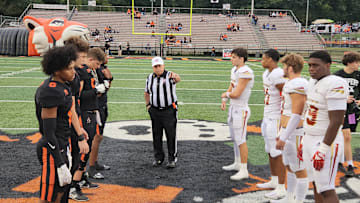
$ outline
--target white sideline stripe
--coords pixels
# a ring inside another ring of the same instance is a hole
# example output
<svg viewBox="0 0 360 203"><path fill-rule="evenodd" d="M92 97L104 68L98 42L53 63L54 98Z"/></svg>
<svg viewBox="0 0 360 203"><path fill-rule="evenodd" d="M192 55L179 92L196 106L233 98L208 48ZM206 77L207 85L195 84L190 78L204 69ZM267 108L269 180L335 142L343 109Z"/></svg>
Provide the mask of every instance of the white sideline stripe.
<svg viewBox="0 0 360 203"><path fill-rule="evenodd" d="M1 74L0 76L2 77L6 76L5 77L14 75L23 73L32 72L34 70L39 69L39 67L35 67L35 68L28 69L19 71L11 72L12 73Z"/></svg>
<svg viewBox="0 0 360 203"><path fill-rule="evenodd" d="M0 130L39 130L39 128L0 128Z"/></svg>
<svg viewBox="0 0 360 203"><path fill-rule="evenodd" d="M200 89L184 88L177 88L177 90L190 91L224 91L227 89ZM39 86L0 86L0 88L36 88ZM117 87L111 87L111 89L115 89L132 90L144 90L144 88L133 88ZM254 91L261 91L261 92L264 90L251 90Z"/></svg>
<svg viewBox="0 0 360 203"><path fill-rule="evenodd" d="M0 103L10 102L19 103L34 103L34 101L30 100L0 100ZM178 102L178 105L219 105L222 103L188 103ZM112 102L108 101L109 104L144 104L144 102L115 102L117 101ZM262 106L265 104L247 104L250 106Z"/></svg>

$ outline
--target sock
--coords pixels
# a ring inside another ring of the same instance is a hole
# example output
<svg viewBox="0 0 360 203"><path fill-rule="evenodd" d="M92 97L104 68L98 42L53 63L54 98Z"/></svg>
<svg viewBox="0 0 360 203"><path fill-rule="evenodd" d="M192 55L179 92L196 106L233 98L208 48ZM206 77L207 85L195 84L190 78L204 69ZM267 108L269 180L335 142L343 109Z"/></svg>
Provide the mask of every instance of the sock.
<svg viewBox="0 0 360 203"><path fill-rule="evenodd" d="M235 163L239 162L240 164L240 152L239 148L235 142L234 143L234 161Z"/></svg>
<svg viewBox="0 0 360 203"><path fill-rule="evenodd" d="M287 173L287 192L290 193L294 194L296 189L297 182L296 175L294 173L288 172Z"/></svg>
<svg viewBox="0 0 360 203"><path fill-rule="evenodd" d="M241 163L240 166L240 170L247 170L247 163Z"/></svg>
<svg viewBox="0 0 360 203"><path fill-rule="evenodd" d="M90 166L89 169L89 174L94 175L96 171L96 167L94 166Z"/></svg>
<svg viewBox="0 0 360 203"><path fill-rule="evenodd" d="M271 176L271 178L270 182L275 182L273 183L277 185L278 183L278 176Z"/></svg>
<svg viewBox="0 0 360 203"><path fill-rule="evenodd" d="M71 184L71 187L74 188L78 187L79 185L79 183L80 181L73 180Z"/></svg>
<svg viewBox="0 0 360 203"><path fill-rule="evenodd" d="M274 189L277 190L285 190L285 184L278 184L276 188Z"/></svg>
<svg viewBox="0 0 360 203"><path fill-rule="evenodd" d="M351 166L349 165L353 166L353 160L349 160L347 161L346 161L348 166Z"/></svg>
<svg viewBox="0 0 360 203"><path fill-rule="evenodd" d="M300 201L300 202L304 201L307 193L309 184L308 182L308 178L297 178L296 195L296 201Z"/></svg>

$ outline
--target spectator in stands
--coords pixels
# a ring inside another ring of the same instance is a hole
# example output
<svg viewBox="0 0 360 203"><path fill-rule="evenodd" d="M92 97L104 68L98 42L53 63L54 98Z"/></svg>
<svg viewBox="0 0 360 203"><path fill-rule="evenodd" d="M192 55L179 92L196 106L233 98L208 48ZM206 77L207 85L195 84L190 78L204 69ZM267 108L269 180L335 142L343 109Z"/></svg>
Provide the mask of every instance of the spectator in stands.
<svg viewBox="0 0 360 203"><path fill-rule="evenodd" d="M257 25L258 19L257 15L256 17L255 15L254 24Z"/></svg>
<svg viewBox="0 0 360 203"><path fill-rule="evenodd" d="M271 17L276 17L276 13L274 12L272 12Z"/></svg>
<svg viewBox="0 0 360 203"><path fill-rule="evenodd" d="M238 31L241 31L241 28L239 24L237 24L236 27Z"/></svg>
<svg viewBox="0 0 360 203"><path fill-rule="evenodd" d="M202 17L200 18L200 22L207 22L207 20Z"/></svg>
<svg viewBox="0 0 360 203"><path fill-rule="evenodd" d="M223 40L223 35L224 34L220 33L219 40Z"/></svg>
<svg viewBox="0 0 360 203"><path fill-rule="evenodd" d="M122 50L121 41L118 46L118 56L122 56Z"/></svg>
<svg viewBox="0 0 360 203"><path fill-rule="evenodd" d="M187 43L187 38L185 37L184 36L183 43Z"/></svg>
<svg viewBox="0 0 360 203"><path fill-rule="evenodd" d="M131 10L130 7L127 11L127 14L130 15L131 14Z"/></svg>
<svg viewBox="0 0 360 203"><path fill-rule="evenodd" d="M271 30L276 30L277 29L275 24L273 24Z"/></svg>
<svg viewBox="0 0 360 203"><path fill-rule="evenodd" d="M100 35L95 35L95 37L94 41L96 42L100 41Z"/></svg>
<svg viewBox="0 0 360 203"><path fill-rule="evenodd" d="M228 37L226 33L223 35L223 40L226 41L228 40Z"/></svg>
<svg viewBox="0 0 360 203"><path fill-rule="evenodd" d="M130 53L130 45L128 41L127 43L126 50L127 50L127 54L129 57Z"/></svg>
<svg viewBox="0 0 360 203"><path fill-rule="evenodd" d="M137 11L134 17L136 19L141 19L141 13Z"/></svg>
<svg viewBox="0 0 360 203"><path fill-rule="evenodd" d="M255 24L255 14L253 14L251 18L251 24Z"/></svg>
<svg viewBox="0 0 360 203"><path fill-rule="evenodd" d="M166 41L169 37L168 33L169 33L168 29L165 33L166 35L165 34L165 39Z"/></svg>
<svg viewBox="0 0 360 203"><path fill-rule="evenodd" d="M105 52L107 55L111 55L112 57L112 54L110 48L110 44L107 42L105 42Z"/></svg>
<svg viewBox="0 0 360 203"><path fill-rule="evenodd" d="M78 9L79 8L75 7L74 12L75 15L79 14L78 13Z"/></svg>
<svg viewBox="0 0 360 203"><path fill-rule="evenodd" d="M154 9L153 11L153 15L158 15L158 13L157 9Z"/></svg>
<svg viewBox="0 0 360 203"><path fill-rule="evenodd" d="M182 29L182 23L179 22L178 25L178 31L181 31Z"/></svg>
<svg viewBox="0 0 360 203"><path fill-rule="evenodd" d="M171 28L171 24L168 24L167 27L170 31Z"/></svg>
<svg viewBox="0 0 360 203"><path fill-rule="evenodd" d="M211 52L211 56L214 57L215 57L216 53L214 52L216 51L214 46L213 45Z"/></svg>
<svg viewBox="0 0 360 203"><path fill-rule="evenodd" d="M176 36L172 35L170 35L169 38L169 42L174 43L176 42Z"/></svg>
<svg viewBox="0 0 360 203"><path fill-rule="evenodd" d="M110 35L108 42L113 42L113 37L114 36Z"/></svg>
<svg viewBox="0 0 360 203"><path fill-rule="evenodd" d="M190 36L189 41L189 43L192 43L192 38Z"/></svg>
<svg viewBox="0 0 360 203"><path fill-rule="evenodd" d="M145 15L145 8L142 8L141 11L141 15Z"/></svg>
<svg viewBox="0 0 360 203"><path fill-rule="evenodd" d="M265 27L267 29L265 30L270 30L270 24L268 22Z"/></svg>
<svg viewBox="0 0 360 203"><path fill-rule="evenodd" d="M227 26L227 31L231 31L231 25L229 23Z"/></svg>
<svg viewBox="0 0 360 203"><path fill-rule="evenodd" d="M152 36L150 37L155 37L154 33L156 32L153 30L152 31Z"/></svg>
<svg viewBox="0 0 360 203"><path fill-rule="evenodd" d="M263 31L264 30L266 29L266 25L264 23L262 26Z"/></svg>
<svg viewBox="0 0 360 203"><path fill-rule="evenodd" d="M146 26L146 28L150 28L150 21L147 21Z"/></svg>
<svg viewBox="0 0 360 203"><path fill-rule="evenodd" d="M166 14L167 16L171 16L171 13L169 9L167 9L167 13Z"/></svg>
<svg viewBox="0 0 360 203"><path fill-rule="evenodd" d="M155 22L152 20L150 24L150 27L153 28L155 27Z"/></svg>

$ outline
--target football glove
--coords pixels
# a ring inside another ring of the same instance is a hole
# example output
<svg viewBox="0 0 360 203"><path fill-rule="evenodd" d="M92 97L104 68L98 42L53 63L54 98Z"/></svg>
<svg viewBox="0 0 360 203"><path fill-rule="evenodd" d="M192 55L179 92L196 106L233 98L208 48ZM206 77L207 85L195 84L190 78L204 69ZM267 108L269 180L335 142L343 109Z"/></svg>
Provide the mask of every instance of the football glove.
<svg viewBox="0 0 360 203"><path fill-rule="evenodd" d="M103 84L99 84L95 86L97 94L98 93L105 93L106 89L105 85Z"/></svg>
<svg viewBox="0 0 360 203"><path fill-rule="evenodd" d="M319 148L315 153L313 156L312 160L313 162L313 166L316 170L320 171L324 166L326 152L332 147L322 142L319 147Z"/></svg>
<svg viewBox="0 0 360 203"><path fill-rule="evenodd" d="M106 89L109 89L110 88L110 84L109 80L104 80L104 83L103 83Z"/></svg>
<svg viewBox="0 0 360 203"><path fill-rule="evenodd" d="M71 183L72 179L72 175L71 175L70 171L66 165L67 164L64 164L62 165L58 168L57 169L58 178L60 187L62 187L66 185Z"/></svg>

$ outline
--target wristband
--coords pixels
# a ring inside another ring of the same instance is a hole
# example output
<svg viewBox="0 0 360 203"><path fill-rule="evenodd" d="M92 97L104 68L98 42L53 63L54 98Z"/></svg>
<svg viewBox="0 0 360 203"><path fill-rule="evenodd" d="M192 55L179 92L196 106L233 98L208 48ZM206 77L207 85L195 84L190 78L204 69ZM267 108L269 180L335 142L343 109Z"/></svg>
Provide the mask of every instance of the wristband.
<svg viewBox="0 0 360 203"><path fill-rule="evenodd" d="M223 103L224 102L227 102L228 100L228 98L222 98Z"/></svg>
<svg viewBox="0 0 360 203"><path fill-rule="evenodd" d="M328 153L326 152L332 147L322 142L319 147L318 151L324 154Z"/></svg>
<svg viewBox="0 0 360 203"><path fill-rule="evenodd" d="M78 141L82 141L85 140L84 134L82 134L78 136Z"/></svg>
<svg viewBox="0 0 360 203"><path fill-rule="evenodd" d="M226 92L226 97L229 98L230 98L230 94L232 94L230 92Z"/></svg>

